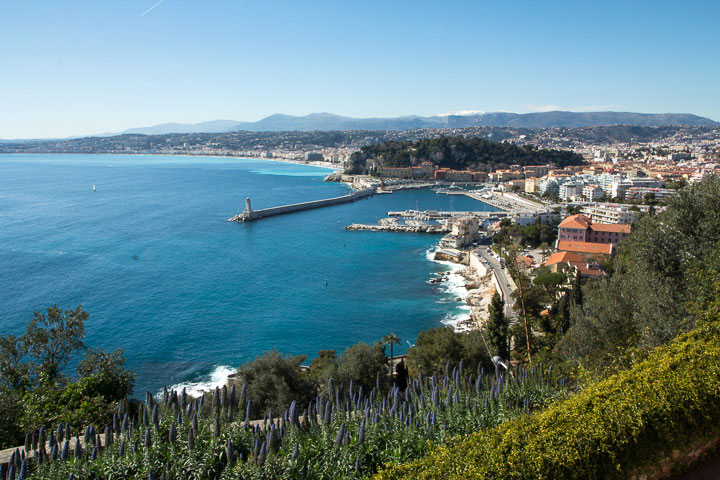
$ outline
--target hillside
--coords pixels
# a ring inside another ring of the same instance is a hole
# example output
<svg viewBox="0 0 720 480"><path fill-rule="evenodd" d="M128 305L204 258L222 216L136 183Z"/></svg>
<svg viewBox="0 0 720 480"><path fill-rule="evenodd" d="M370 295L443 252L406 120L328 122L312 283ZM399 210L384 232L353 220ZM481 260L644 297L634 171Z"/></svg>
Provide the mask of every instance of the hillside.
<svg viewBox="0 0 720 480"><path fill-rule="evenodd" d="M539 149L528 146L520 147L511 143L493 142L480 138L441 137L421 140L417 142L390 142L380 145L364 146L361 151L353 154L348 172L357 173L370 171L374 166L391 167L401 167L414 166L426 161L432 162L441 167L462 170L466 169L488 171L515 164L523 166L552 164L562 167L573 165L580 165L584 163L581 156L570 151Z"/></svg>

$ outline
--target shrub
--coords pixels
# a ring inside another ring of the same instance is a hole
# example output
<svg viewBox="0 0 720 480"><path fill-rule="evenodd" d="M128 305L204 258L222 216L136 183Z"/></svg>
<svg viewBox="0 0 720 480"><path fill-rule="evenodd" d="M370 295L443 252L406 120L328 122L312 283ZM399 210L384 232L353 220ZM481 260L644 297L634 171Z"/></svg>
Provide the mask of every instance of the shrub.
<svg viewBox="0 0 720 480"><path fill-rule="evenodd" d="M389 467L376 476L378 480L404 478L416 480L423 479L585 479L628 478L632 472L641 472L654 469L662 457L691 443L720 433L720 321L704 323L693 331L678 338L669 345L658 348L644 361L627 370L589 386L577 394L541 412L515 419L497 427L469 435L450 447L440 447L418 461Z"/></svg>

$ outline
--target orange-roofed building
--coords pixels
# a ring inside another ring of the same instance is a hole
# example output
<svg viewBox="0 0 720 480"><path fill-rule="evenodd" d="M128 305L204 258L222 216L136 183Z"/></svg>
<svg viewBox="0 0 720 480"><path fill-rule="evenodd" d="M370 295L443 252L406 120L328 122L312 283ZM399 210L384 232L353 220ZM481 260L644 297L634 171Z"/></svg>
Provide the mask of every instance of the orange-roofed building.
<svg viewBox="0 0 720 480"><path fill-rule="evenodd" d="M572 269L583 278L598 278L607 276L606 272L596 263L588 263L583 255L577 253L565 251L561 251L555 253L548 258L543 264L549 268L551 272L556 273L566 266Z"/></svg>
<svg viewBox="0 0 720 480"><path fill-rule="evenodd" d="M571 241L608 244L616 245L630 234L631 226L626 224L615 224L595 223L591 222L590 218L581 214L577 214L568 217L561 222L558 227L558 241Z"/></svg>
<svg viewBox="0 0 720 480"><path fill-rule="evenodd" d="M614 253L614 244L608 243L603 243L583 242L571 240L557 240L556 247L559 252L571 252L582 256L586 260L598 256L612 256Z"/></svg>

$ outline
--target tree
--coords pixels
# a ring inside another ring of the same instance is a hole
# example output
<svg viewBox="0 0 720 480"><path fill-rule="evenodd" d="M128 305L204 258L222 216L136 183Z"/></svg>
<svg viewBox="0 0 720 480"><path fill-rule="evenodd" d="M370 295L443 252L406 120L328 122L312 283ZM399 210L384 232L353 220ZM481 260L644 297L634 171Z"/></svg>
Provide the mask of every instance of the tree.
<svg viewBox="0 0 720 480"><path fill-rule="evenodd" d="M395 334L391 332L391 333L383 337L382 341L384 345L389 345L390 349L390 361L391 369L390 373L392 377L394 374L394 359L393 348L394 344L400 344L400 338Z"/></svg>
<svg viewBox="0 0 720 480"><path fill-rule="evenodd" d="M79 306L74 310L61 310L55 305L47 310L47 316L35 310L35 315L28 325L23 340L24 347L29 355L34 361L33 366L36 371L39 381L52 384L62 380L61 371L67 364L74 353L86 347L81 339L85 333L84 323L89 315Z"/></svg>
<svg viewBox="0 0 720 480"><path fill-rule="evenodd" d="M411 376L415 376L419 374L430 375L443 370L447 365L459 365L462 360L465 368L472 369L480 365L485 366L489 368L492 364L483 343L482 332L478 331L473 331L466 333L454 331L452 327L441 327L421 331L418 335L416 346L408 350L407 359L407 366Z"/></svg>
<svg viewBox="0 0 720 480"><path fill-rule="evenodd" d="M98 426L108 423L119 402L132 394L135 376L124 368L125 360L120 349L110 353L86 348L83 342L85 329L84 324L89 315L80 308L61 311L57 306L47 309L47 314L35 313L35 317L28 323L25 334L20 337L8 336L0 337L0 448L15 446L22 440L24 433L45 425L69 422L75 430L90 424ZM83 350L85 355L78 365L76 378L72 378L67 371L67 366Z"/></svg>
<svg viewBox="0 0 720 480"><path fill-rule="evenodd" d="M448 362L456 364L462 359L463 347L454 331L451 327L440 327L421 331L418 335L416 346L408 350L408 368L412 376L416 376L421 373L424 375L430 375L443 369Z"/></svg>
<svg viewBox="0 0 720 480"><path fill-rule="evenodd" d="M363 342L359 342L346 349L341 356L339 360L337 374L339 382L348 385L351 379L357 385L362 385L363 389L367 392L371 391L379 377L379 381L381 389L385 388L387 360L383 346L380 342L375 342L372 346Z"/></svg>
<svg viewBox="0 0 720 480"><path fill-rule="evenodd" d="M551 304L551 308L557 304L558 299L558 295L562 289L562 287L568 279L565 274L561 272L554 273L549 271L546 271L539 274L534 278L533 283L534 285L543 289L546 295L547 301Z"/></svg>
<svg viewBox="0 0 720 480"><path fill-rule="evenodd" d="M508 242L504 245L505 257L512 275L518 288L518 290L525 330L528 363L532 365L532 359L530 333L530 327L528 319L528 313L526 308L524 279L519 267L517 256L517 250L516 242L513 240Z"/></svg>
<svg viewBox="0 0 720 480"><path fill-rule="evenodd" d="M551 251L548 242L544 241L537 247L540 251L541 255L541 263L544 263L545 259L549 256Z"/></svg>
<svg viewBox="0 0 720 480"><path fill-rule="evenodd" d="M509 359L508 336L509 322L504 313L504 303L497 291L492 298L491 302L488 307L489 314L489 318L485 326L485 330L488 344L492 354L499 356L504 359Z"/></svg>
<svg viewBox="0 0 720 480"><path fill-rule="evenodd" d="M306 356L284 356L277 351L265 351L263 355L255 357L253 361L244 364L238 369L237 376L239 384L247 384L248 398L252 403L254 412L259 416L271 411L278 415L288 408L293 400L301 404L305 404L312 398L313 390L311 383L302 375L300 364L305 360Z"/></svg>

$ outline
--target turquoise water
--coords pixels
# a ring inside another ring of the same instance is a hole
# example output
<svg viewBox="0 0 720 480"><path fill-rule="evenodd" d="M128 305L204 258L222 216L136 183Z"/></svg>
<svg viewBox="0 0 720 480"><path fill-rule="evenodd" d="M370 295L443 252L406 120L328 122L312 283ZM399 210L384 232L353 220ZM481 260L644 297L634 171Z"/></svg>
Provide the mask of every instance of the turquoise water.
<svg viewBox="0 0 720 480"><path fill-rule="evenodd" d="M81 304L91 315L87 325L87 345L108 350L123 347L129 368L137 373L136 395L183 382L204 382L273 347L285 353L315 355L318 349L342 349L358 341L373 342L392 330L402 338L401 353L422 329L433 327L462 312L449 284L427 284L434 272L448 268L428 260L425 252L439 241L439 236L345 231L344 227L353 222L374 222L393 209L484 210L493 208L466 197L437 195L430 191L405 191L338 206L265 219L249 224L229 223L226 218L243 211L245 196L251 197L255 209L346 194L348 187L321 181L330 170L270 161L203 157L79 155L0 155L0 273L0 335L20 334L35 310L55 304L67 309Z"/></svg>

